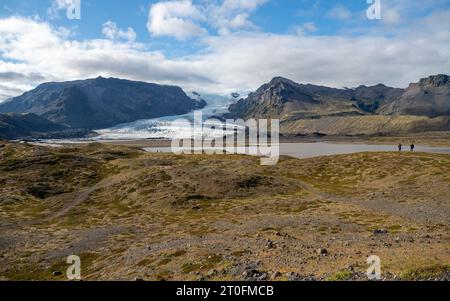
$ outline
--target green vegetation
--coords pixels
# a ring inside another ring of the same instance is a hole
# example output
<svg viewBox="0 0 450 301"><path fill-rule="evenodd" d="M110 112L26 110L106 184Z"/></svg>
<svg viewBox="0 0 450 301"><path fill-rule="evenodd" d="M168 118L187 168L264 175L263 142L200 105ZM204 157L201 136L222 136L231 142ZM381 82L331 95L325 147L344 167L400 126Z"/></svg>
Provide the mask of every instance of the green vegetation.
<svg viewBox="0 0 450 301"><path fill-rule="evenodd" d="M416 279L448 277L448 226L445 219L448 215L448 194L450 157L444 154L400 153L366 153L314 158L302 160L282 157L278 165L268 168L260 165L258 158L231 155L201 156L179 156L163 153L149 154L130 147L96 144L74 147L50 148L20 144L6 143L0 149L0 236L8 248L1 254L0 279L41 280L64 280L64 274L67 266L58 255L68 249L83 254L83 280L105 279L186 280L210 279L215 280L246 280L281 273L276 279L293 279L311 276L315 279L346 280L356 276L346 269L350 266L366 267L366 254L378 254L383 260L383 270L404 279ZM404 267L416 262L417 254L436 261L436 266L422 264L404 271ZM317 249L327 249L325 255L317 256Z"/></svg>
<svg viewBox="0 0 450 301"><path fill-rule="evenodd" d="M341 271L334 274L325 280L330 281L346 281L350 280L353 274L349 271Z"/></svg>
<svg viewBox="0 0 450 301"><path fill-rule="evenodd" d="M432 280L436 278L441 277L442 275L450 273L450 265L446 265L436 264L431 266L423 267L412 269L405 271L400 274L400 278L403 280L415 281L420 280Z"/></svg>
<svg viewBox="0 0 450 301"><path fill-rule="evenodd" d="M20 263L9 268L5 275L9 280L26 281L56 280L55 281L67 280L66 271L69 266L70 265L66 263L67 257L58 259L54 259L50 262L32 263L34 264L24 263ZM78 255L81 261L81 272L87 274L90 270L94 261L100 257L99 254L85 252Z"/></svg>

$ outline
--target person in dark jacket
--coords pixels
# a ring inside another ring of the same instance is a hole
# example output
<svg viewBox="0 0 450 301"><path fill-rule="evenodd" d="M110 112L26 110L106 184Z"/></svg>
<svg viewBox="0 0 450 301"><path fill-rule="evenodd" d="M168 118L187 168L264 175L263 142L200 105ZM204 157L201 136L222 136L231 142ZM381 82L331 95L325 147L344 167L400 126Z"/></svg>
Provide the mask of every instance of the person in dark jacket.
<svg viewBox="0 0 450 301"><path fill-rule="evenodd" d="M401 151L402 151L402 146L401 142L398 146L398 150Z"/></svg>
<svg viewBox="0 0 450 301"><path fill-rule="evenodd" d="M411 153L412 152L413 152L415 148L415 146L413 142L410 146Z"/></svg>

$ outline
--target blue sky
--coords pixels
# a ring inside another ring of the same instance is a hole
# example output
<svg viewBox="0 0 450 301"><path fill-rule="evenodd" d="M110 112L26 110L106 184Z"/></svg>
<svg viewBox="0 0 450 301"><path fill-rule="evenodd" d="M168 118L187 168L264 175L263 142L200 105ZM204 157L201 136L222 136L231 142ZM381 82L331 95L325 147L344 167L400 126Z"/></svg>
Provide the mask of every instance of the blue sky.
<svg viewBox="0 0 450 301"><path fill-rule="evenodd" d="M403 87L422 76L438 73L450 73L450 20L450 0L381 0L381 20L369 20L366 14L367 0L334 1L330 0L181 0L160 1L156 0L81 0L81 20L71 20L66 17L66 7L71 0L2 0L0 7L0 65L0 101L47 80L66 80L102 75L180 85L184 88L223 94L232 91L253 90L274 76L285 76L297 81L341 87L382 82L390 85Z"/></svg>
<svg viewBox="0 0 450 301"><path fill-rule="evenodd" d="M152 38L147 29L148 13L152 5L164 1L152 0L132 0L128 1L114 0L81 0L82 20L69 20L64 15L64 10L59 11L58 18L48 13L54 0L37 0L33 1L19 0L3 0L0 9L0 17L7 17L12 15L29 16L38 16L42 20L47 21L56 26L77 27L77 38L83 39L101 37L102 25L111 19L120 27L126 28L131 26L137 34L139 42L152 42ZM365 16L368 5L365 0L344 0L340 1L326 0L266 0L253 11L249 18L261 31L282 34L291 32L297 25L309 22L315 23L317 30L316 34L335 34L354 25L370 27L376 26L380 22L368 20ZM450 1L429 1L425 0L420 10L411 9L406 12L409 18L416 18L425 16L431 12L450 8ZM341 8L351 14L351 18L333 16L331 12ZM211 34L217 34L217 30L205 23L205 25ZM381 1L382 5L391 5L397 1L390 0ZM411 8L415 6L414 1L408 0L399 2L411 2ZM203 2L193 0L193 4Z"/></svg>

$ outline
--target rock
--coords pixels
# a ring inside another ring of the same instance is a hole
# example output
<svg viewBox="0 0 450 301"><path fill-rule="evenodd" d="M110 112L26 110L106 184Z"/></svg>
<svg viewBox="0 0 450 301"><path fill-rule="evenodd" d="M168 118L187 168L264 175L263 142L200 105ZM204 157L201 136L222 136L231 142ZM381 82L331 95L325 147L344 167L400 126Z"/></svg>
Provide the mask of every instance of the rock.
<svg viewBox="0 0 450 301"><path fill-rule="evenodd" d="M288 281L297 281L301 280L301 276L297 273L292 272L288 272L287 274L286 272L286 276L288 279Z"/></svg>
<svg viewBox="0 0 450 301"><path fill-rule="evenodd" d="M388 230L386 229L375 229L373 232L373 234L377 235L382 234L388 234Z"/></svg>
<svg viewBox="0 0 450 301"><path fill-rule="evenodd" d="M267 280L269 277L267 272L263 272L258 269L258 266L262 263L258 262L253 262L244 267L244 271L242 274L245 280L256 281Z"/></svg>
<svg viewBox="0 0 450 301"><path fill-rule="evenodd" d="M208 276L212 276L217 275L218 271L214 269L210 270L209 270L207 274Z"/></svg>
<svg viewBox="0 0 450 301"><path fill-rule="evenodd" d="M400 237L396 237L395 242L398 243L400 242Z"/></svg>
<svg viewBox="0 0 450 301"><path fill-rule="evenodd" d="M243 275L246 279L255 280L263 280L267 279L267 273L264 273L259 271L255 269L252 269L244 271Z"/></svg>
<svg viewBox="0 0 450 301"><path fill-rule="evenodd" d="M282 275L280 272L276 271L277 272L273 272L270 277L271 280L275 280Z"/></svg>
<svg viewBox="0 0 450 301"><path fill-rule="evenodd" d="M261 273L257 278L258 281L263 281L268 279L268 274L266 273Z"/></svg>
<svg viewBox="0 0 450 301"><path fill-rule="evenodd" d="M268 240L265 245L266 248L268 249L272 249L276 248L276 247L275 243L271 240Z"/></svg>
<svg viewBox="0 0 450 301"><path fill-rule="evenodd" d="M328 254L328 250L324 248L320 248L316 250L317 254L322 256L326 256Z"/></svg>
<svg viewBox="0 0 450 301"><path fill-rule="evenodd" d="M62 275L62 272L58 271L53 271L52 274L54 276L58 276Z"/></svg>

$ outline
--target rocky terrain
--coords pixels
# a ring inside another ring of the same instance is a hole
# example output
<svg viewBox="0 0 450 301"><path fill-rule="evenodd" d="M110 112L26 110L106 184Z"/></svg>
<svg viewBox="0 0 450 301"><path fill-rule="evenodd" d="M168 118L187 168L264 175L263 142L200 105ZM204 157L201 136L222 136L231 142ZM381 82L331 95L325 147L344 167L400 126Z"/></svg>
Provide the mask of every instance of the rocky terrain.
<svg viewBox="0 0 450 301"><path fill-rule="evenodd" d="M380 111L385 114L392 114L415 115L433 117L450 115L450 77L446 75L437 75L422 79L417 83L412 83L399 98L397 98L392 102L384 106Z"/></svg>
<svg viewBox="0 0 450 301"><path fill-rule="evenodd" d="M142 119L147 119L171 115L177 115L184 114L193 110L202 108L207 104L202 100L195 100L188 97L180 87L168 86L111 78L99 78L59 83L46 83L20 96L8 100L0 104L0 113L33 113L52 122L78 129L97 129Z"/></svg>
<svg viewBox="0 0 450 301"><path fill-rule="evenodd" d="M381 84L369 87L363 86L352 89L337 89L319 86L298 84L288 79L276 77L269 83L262 86L254 93L230 106L228 117L237 118L276 118L281 120L281 133L287 135L307 135L356 136L379 135L433 131L446 131L450 130L449 118L450 114L450 81L447 75L438 75L423 79L418 83L410 85L406 90L388 87Z"/></svg>
<svg viewBox="0 0 450 301"><path fill-rule="evenodd" d="M365 280L368 255L378 255L382 262L383 280L423 280L450 279L450 155L390 152L353 154L299 160L283 156L277 166L260 166L258 158L235 155L178 155L158 153L146 153L136 148L101 144L55 148L0 142L0 280L65 280L67 255L81 256L82 276L85 280Z"/></svg>

